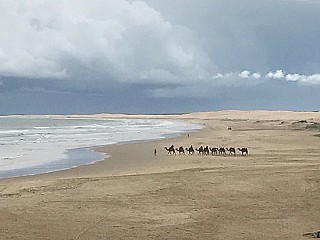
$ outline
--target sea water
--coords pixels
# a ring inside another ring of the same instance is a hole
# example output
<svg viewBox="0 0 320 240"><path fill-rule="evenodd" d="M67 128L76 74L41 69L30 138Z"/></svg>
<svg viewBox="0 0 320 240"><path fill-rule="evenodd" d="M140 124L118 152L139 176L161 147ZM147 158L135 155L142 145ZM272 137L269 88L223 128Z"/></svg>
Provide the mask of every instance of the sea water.
<svg viewBox="0 0 320 240"><path fill-rule="evenodd" d="M201 128L198 125L175 121L161 120L129 119L76 118L65 117L25 116L8 116L6 117L0 117L0 178L30 175L49 172L66 169L81 165L93 163L104 158L104 155L93 151L91 147L96 146L114 144L125 142L157 139L175 136L187 131L191 131Z"/></svg>

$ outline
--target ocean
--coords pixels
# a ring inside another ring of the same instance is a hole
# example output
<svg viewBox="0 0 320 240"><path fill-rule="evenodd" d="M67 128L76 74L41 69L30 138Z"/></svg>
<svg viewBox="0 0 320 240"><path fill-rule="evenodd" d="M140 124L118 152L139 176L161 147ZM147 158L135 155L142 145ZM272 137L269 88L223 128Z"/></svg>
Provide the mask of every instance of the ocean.
<svg viewBox="0 0 320 240"><path fill-rule="evenodd" d="M92 147L126 142L158 139L176 136L184 132L191 131L201 128L199 125L176 121L162 120L126 119L77 118L63 117L25 116L8 116L4 117L0 117L0 178L23 176L50 172L72 168L81 165L90 164L100 160L104 159L105 155L92 150Z"/></svg>

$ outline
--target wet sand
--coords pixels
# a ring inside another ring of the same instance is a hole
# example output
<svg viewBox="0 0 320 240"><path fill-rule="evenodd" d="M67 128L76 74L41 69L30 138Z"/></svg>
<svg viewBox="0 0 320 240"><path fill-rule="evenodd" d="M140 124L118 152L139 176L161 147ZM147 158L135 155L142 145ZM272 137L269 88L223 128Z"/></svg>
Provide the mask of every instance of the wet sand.
<svg viewBox="0 0 320 240"><path fill-rule="evenodd" d="M100 117L153 118L175 119L203 124L204 128L198 132L186 133L177 138L100 147L96 150L107 153L111 156L94 164L54 173L0 180L0 239L261 239L305 239L302 234L320 229L320 216L318 212L320 205L320 143L319 130L314 122L320 123L320 113L316 112L254 111L223 111L208 113L196 113L181 115L150 116L114 115L101 114ZM211 147L248 147L250 156L241 156L240 151L234 156L169 155L163 147L172 145L188 147L191 143L194 147L209 145ZM157 148L157 156L153 155Z"/></svg>

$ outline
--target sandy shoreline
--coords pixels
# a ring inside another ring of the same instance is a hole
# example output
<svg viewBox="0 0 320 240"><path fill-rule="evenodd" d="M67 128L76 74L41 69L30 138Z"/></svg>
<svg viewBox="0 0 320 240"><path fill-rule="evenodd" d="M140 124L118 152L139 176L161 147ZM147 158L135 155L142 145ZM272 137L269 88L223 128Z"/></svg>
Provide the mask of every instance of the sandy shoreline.
<svg viewBox="0 0 320 240"><path fill-rule="evenodd" d="M257 239L261 237L268 239L303 239L302 233L320 229L320 218L318 213L320 192L320 138L315 136L319 131L306 129L306 126L320 121L320 112L259 111L221 111L209 113L196 113L181 115L149 116L143 115L138 118L157 118L174 119L204 124L205 128L197 132L183 134L177 138L100 147L96 150L112 155L107 159L94 164L48 174L0 180L0 239L189 239ZM187 147L191 144L196 147L202 145L219 146L249 147L249 157L239 156L215 156L183 155L169 156L163 148L172 144ZM102 114L98 117L138 117L136 116ZM152 155L155 148L158 152L157 156Z"/></svg>

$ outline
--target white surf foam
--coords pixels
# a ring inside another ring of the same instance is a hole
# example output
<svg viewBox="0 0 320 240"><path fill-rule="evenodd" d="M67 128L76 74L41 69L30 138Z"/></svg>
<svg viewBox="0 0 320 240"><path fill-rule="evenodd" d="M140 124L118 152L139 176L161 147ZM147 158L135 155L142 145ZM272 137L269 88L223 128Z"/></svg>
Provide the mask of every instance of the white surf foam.
<svg viewBox="0 0 320 240"><path fill-rule="evenodd" d="M32 173L32 168L39 169L39 166L52 165L56 168L51 170L60 170L61 166L54 165L54 162L64 164L68 159L68 152L72 149L87 149L93 146L113 144L124 142L145 140L158 139L188 131L192 131L200 128L200 126L181 122L162 120L121 119L92 119L46 118L22 116L24 117L0 117L0 177L9 175L5 172L27 169ZM81 159L80 164L85 164ZM91 162L92 158L87 160ZM93 157L97 158L97 154Z"/></svg>

